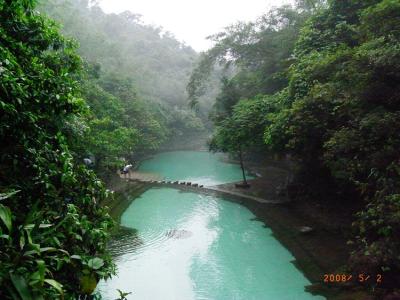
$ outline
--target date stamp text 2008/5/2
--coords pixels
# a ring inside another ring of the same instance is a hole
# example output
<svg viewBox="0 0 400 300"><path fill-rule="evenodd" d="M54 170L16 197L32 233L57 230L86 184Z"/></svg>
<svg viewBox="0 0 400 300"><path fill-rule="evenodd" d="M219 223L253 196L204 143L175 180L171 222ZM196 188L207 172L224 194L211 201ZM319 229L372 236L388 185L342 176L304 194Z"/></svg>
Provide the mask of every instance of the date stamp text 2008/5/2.
<svg viewBox="0 0 400 300"><path fill-rule="evenodd" d="M374 283L381 284L383 280L383 276L380 274L373 275L365 274L359 274L355 275L349 274L324 274L323 279L324 283L343 283L352 281L356 281L360 283Z"/></svg>

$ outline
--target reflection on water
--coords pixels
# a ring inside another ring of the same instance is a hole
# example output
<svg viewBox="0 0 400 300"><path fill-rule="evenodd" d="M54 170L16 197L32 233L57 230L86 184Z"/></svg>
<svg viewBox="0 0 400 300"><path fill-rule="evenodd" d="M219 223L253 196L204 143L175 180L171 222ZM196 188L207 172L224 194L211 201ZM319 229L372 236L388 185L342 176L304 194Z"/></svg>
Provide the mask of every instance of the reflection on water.
<svg viewBox="0 0 400 300"><path fill-rule="evenodd" d="M108 245L110 253L114 259L114 261L118 261L118 258L126 254L133 253L140 249L144 244L142 240L138 235L136 230L128 227L120 226L117 231L113 236Z"/></svg>
<svg viewBox="0 0 400 300"><path fill-rule="evenodd" d="M149 190L133 202L121 217L121 225L127 228L110 244L118 269L118 277L99 284L99 289L105 300L117 299L116 289L132 293L127 299L172 300L193 300L197 299L218 300L248 300L323 299L304 292L304 286L309 284L308 280L292 265L293 257L272 235L270 229L264 227L262 222L254 221L254 215L246 208L238 204L213 197L184 192L168 188L155 188ZM137 232L129 230L136 227Z"/></svg>

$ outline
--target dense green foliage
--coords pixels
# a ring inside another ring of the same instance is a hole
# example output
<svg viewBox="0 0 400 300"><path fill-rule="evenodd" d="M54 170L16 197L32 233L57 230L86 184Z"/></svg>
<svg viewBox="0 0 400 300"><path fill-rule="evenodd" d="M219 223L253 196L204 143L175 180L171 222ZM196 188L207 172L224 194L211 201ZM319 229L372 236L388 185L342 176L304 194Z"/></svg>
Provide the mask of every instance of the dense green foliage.
<svg viewBox="0 0 400 300"><path fill-rule="evenodd" d="M98 6L89 6L87 1L42 1L40 8L63 22L63 32L78 39L79 44L60 35L58 24L33 9L36 1L0 1L0 63L1 103L0 140L2 146L0 160L0 299L50 299L63 298L72 299L81 294L90 294L99 279L109 277L115 270L106 251L106 243L112 221L100 203L111 196L96 175L106 178L127 162L132 162L172 140L205 133L205 113L200 111L203 120L185 106L185 82L196 54L192 49L178 42L169 33L162 33L160 28L144 25L133 14L108 15L103 13ZM84 158L90 158L92 165L84 166Z"/></svg>
<svg viewBox="0 0 400 300"><path fill-rule="evenodd" d="M167 149L175 143L206 134L207 112L201 108L197 114L186 106L185 83L197 54L189 47L177 41L171 34L163 32L161 28L145 25L141 22L140 17L129 12L118 14L105 14L98 5L80 0L47 0L41 2L40 9L62 23L62 29L65 34L76 39L79 44L78 53L86 60L84 76L80 78L82 95L89 107L89 112L83 120L74 120L71 127L80 127L83 137L79 143L74 143L74 149L81 158L90 157L94 162L94 169L103 176L114 172L119 167L128 162L135 162L140 158L162 147Z"/></svg>
<svg viewBox="0 0 400 300"><path fill-rule="evenodd" d="M400 261L399 253L400 245L400 195L400 163L398 159L400 115L400 2L396 0L332 0L327 3L314 1L312 6L299 4L296 8L282 7L261 18L261 24L269 24L264 27L253 23L236 26L217 36L219 40L215 47L203 55L203 59L193 73L187 89L194 102L200 93L206 76L216 62L226 63L227 59L236 69L233 75L223 81L222 93L217 97L214 118L217 125L212 144L225 151L234 152L229 146L251 143L255 139L264 141L268 153L290 154L297 163L300 174L298 179L306 191L326 201L364 201L364 209L358 213L354 223L353 251L349 265L356 271L372 274L386 273L386 287L395 287L399 285ZM351 191L356 191L358 196L354 198L346 197ZM259 104L259 110L252 109Z"/></svg>
<svg viewBox="0 0 400 300"><path fill-rule="evenodd" d="M83 96L90 108L90 112L86 119L86 123L89 128L84 134L84 139L83 148L80 152L90 157L94 157L97 172L106 172L114 171L128 160L132 160L148 151L156 150L167 138L168 131L166 128L166 122L160 113L157 114L151 106L138 98L130 78L121 78L115 74L101 74L101 72L92 73L93 68L89 68L87 77L83 80L82 85Z"/></svg>
<svg viewBox="0 0 400 300"><path fill-rule="evenodd" d="M80 43L79 54L86 60L101 63L103 69L108 72L117 73L134 79L140 97L145 99L165 102L175 105L183 105L186 101L184 92L186 79L197 56L196 52L191 48L179 42L169 33L165 33L161 28L143 24L139 16L127 11L120 14L105 14L98 5L89 4L88 0L47 0L41 1L42 5L40 8L63 25L63 33L76 39Z"/></svg>
<svg viewBox="0 0 400 300"><path fill-rule="evenodd" d="M173 138L180 135L193 136L193 123L201 124L196 128L197 134L205 130L203 123L207 123L208 105L201 105L197 115L187 108L185 87L193 65L198 56L192 48L176 40L171 33L165 32L162 28L143 24L139 15L127 11L119 14L105 14L99 6L86 0L42 0L39 9L63 24L63 33L76 39L80 45L78 52L84 59L101 67L100 85L103 89L117 97L122 97L121 101L125 103L130 101L145 102L134 106L151 107L153 118L167 130L167 138ZM140 117L134 109L128 109L127 116L133 120ZM134 86L136 96L129 99L125 98ZM124 87L125 93L118 92L120 84ZM208 97L203 97L202 101L208 103Z"/></svg>
<svg viewBox="0 0 400 300"><path fill-rule="evenodd" d="M105 250L108 231L113 222L99 203L109 196L104 187L94 174L73 157L68 144L70 135L79 136L78 127L69 125L84 117L85 105L78 93L78 81L81 62L75 51L74 43L62 37L53 21L33 11L34 1L0 1L0 142L2 146L0 150L0 299L52 299L63 298L70 299L77 294L90 291L98 278L106 278L113 273L113 265Z"/></svg>
<svg viewBox="0 0 400 300"><path fill-rule="evenodd" d="M385 271L398 275L400 269L400 259L396 250L400 245L398 230L400 225L399 212L399 172L398 149L400 145L399 129L400 66L398 62L400 54L400 2L385 0L383 1L331 1L328 9L322 11L310 20L302 32L295 50L296 62L291 66L288 103L287 108L276 117L278 126L272 125L266 130L266 138L273 147L277 139L272 137L281 134L279 143L286 145L286 149L298 157L306 168L327 168L331 176L340 181L344 180L353 183L367 203L366 209L359 214L355 225L358 232L355 238L355 250L352 257L354 265L374 273ZM281 127L286 129L283 133Z"/></svg>
<svg viewBox="0 0 400 300"><path fill-rule="evenodd" d="M264 129L267 124L266 116L271 108L270 102L275 100L267 96L258 96L253 99L239 101L233 108L232 114L221 121L215 129L214 135L209 145L211 150L227 152L234 154L239 158L243 173L243 182L247 185L245 173L243 165L243 153L247 151L262 151L265 147L263 140Z"/></svg>
<svg viewBox="0 0 400 300"><path fill-rule="evenodd" d="M286 86L288 81L286 74L292 60L293 49L300 30L305 21L310 14L310 10L298 10L290 6L284 6L275 9L260 17L256 22L240 23L227 27L226 31L210 37L217 43L214 47L202 55L201 60L192 73L187 89L191 103L196 106L198 97L204 93L207 80L216 63L222 66L227 72L226 76L222 81L222 91L218 96L213 114L216 123L220 119L230 114L232 107L241 99L247 99L260 94L273 94Z"/></svg>
<svg viewBox="0 0 400 300"><path fill-rule="evenodd" d="M207 80L216 65L221 65L226 72L221 82L221 91L217 97L211 114L211 118L216 126L215 134L210 142L210 148L215 151L219 150L233 154L239 157L242 163L242 153L248 151L262 151L266 149L263 139L265 127L272 122L267 121L266 115L275 112L278 101L282 101L282 97L256 96L277 93L288 85L288 69L293 60L292 53L301 28L311 13L314 1L310 1L309 4L301 3L304 8L300 9L290 6L284 6L277 8L262 16L255 22L241 23L228 27L226 31L210 37L217 43L214 47L202 55L200 62L192 73L187 89L192 107L202 102L198 99L206 90Z"/></svg>

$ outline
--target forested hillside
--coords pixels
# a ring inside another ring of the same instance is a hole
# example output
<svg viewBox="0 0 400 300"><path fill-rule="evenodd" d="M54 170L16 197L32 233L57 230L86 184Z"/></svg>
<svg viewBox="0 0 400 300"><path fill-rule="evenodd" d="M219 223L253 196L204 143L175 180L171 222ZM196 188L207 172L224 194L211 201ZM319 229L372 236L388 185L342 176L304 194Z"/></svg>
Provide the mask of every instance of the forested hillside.
<svg viewBox="0 0 400 300"><path fill-rule="evenodd" d="M193 64L197 57L197 53L190 47L179 42L169 33L162 32L162 28L144 24L140 21L140 16L130 12L126 12L119 14L105 14L98 5L90 6L88 0L52 0L50 1L41 1L40 9L61 23L63 33L76 39L80 45L78 52L85 60L101 63L103 69L108 72L115 73L132 78L135 82L135 86L143 99L164 102L174 105L182 105L186 103L185 90L186 79L189 75Z"/></svg>
<svg viewBox="0 0 400 300"><path fill-rule="evenodd" d="M348 242L353 248L348 269L355 272L373 274L386 274L385 286L393 288L399 285L400 261L399 253L400 245L400 198L398 150L400 146L399 131L400 101L400 2L396 0L330 1L297 1L297 7L285 6L274 9L254 22L237 24L214 36L217 45L205 53L193 73L187 88L193 106L197 103L197 98L206 84L208 75L215 65L235 66L236 70L233 76L228 74L222 82L222 92L218 95L212 114L216 128L210 148L235 154L261 152L267 155L290 156L296 164L296 179L288 187L293 199L316 200L325 207L344 206L349 208L359 205L363 207L354 217L352 240Z"/></svg>
<svg viewBox="0 0 400 300"><path fill-rule="evenodd" d="M177 41L172 35L161 28L143 24L139 16L129 12L118 14L105 14L98 5L90 5L89 1L75 0L52 0L50 1L40 1L39 9L60 22L63 34L75 38L79 45L77 51L85 61L86 76L83 80L83 96L90 107L92 114L89 123L91 130L87 138L89 153L99 160L99 164L109 169L115 167L120 157L130 157L135 159L143 154L158 149L161 145L172 147L181 140L185 141L189 137L205 135L208 124L208 107L207 103L195 113L188 108L185 86L198 55L193 49Z"/></svg>

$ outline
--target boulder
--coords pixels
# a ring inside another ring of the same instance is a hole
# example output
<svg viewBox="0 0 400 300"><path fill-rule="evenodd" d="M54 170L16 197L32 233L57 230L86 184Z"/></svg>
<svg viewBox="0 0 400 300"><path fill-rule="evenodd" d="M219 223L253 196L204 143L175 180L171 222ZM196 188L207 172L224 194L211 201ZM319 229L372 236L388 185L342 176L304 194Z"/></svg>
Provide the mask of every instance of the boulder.
<svg viewBox="0 0 400 300"><path fill-rule="evenodd" d="M192 232L186 230L182 230L172 229L173 230L168 230L165 235L170 238L179 239L183 239L188 238L192 236Z"/></svg>

